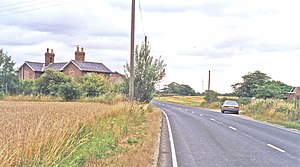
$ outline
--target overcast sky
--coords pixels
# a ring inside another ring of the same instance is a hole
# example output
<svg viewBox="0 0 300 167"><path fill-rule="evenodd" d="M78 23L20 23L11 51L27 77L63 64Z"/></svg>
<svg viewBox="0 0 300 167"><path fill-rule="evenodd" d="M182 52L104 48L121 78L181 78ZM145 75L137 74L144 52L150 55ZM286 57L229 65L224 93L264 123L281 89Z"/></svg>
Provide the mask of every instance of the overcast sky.
<svg viewBox="0 0 300 167"><path fill-rule="evenodd" d="M189 85L197 91L201 92L207 89L208 71L211 70L211 89L221 93L232 92L231 85L241 81L241 77L249 72L260 70L275 80L279 80L293 86L300 86L299 68L300 60L300 25L299 20L300 12L299 8L300 2L294 0L208 0L136 0L136 33L135 40L137 45L141 44L144 39L144 35L147 35L151 46L151 54L157 59L160 55L167 65L166 76L161 83L161 86L172 82ZM79 0L0 0L0 47L11 56L16 63L16 68L26 61L44 62L44 54L47 48L54 49L55 56L55 62L64 62L74 59L74 54L77 45L86 49L86 61L101 62L113 71L123 73L125 64L129 61L130 51L130 20L131 0L89 0L85 1Z"/></svg>

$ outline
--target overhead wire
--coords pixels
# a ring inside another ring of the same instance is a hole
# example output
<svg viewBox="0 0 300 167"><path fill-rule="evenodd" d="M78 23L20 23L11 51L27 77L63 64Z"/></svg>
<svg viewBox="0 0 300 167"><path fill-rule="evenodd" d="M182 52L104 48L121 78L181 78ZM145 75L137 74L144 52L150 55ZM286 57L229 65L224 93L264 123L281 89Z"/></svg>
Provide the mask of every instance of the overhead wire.
<svg viewBox="0 0 300 167"><path fill-rule="evenodd" d="M143 32L144 36L146 36L145 31L143 20L142 13L141 3L140 0L139 1L139 6L140 16L142 27Z"/></svg>
<svg viewBox="0 0 300 167"><path fill-rule="evenodd" d="M36 4L34 5L28 5L21 7L16 7L13 9L11 8L13 12L5 13L1 14L1 12L4 12L11 11L11 10L6 10L2 11L0 10L0 16L14 15L15 14L23 13L39 10L47 8L57 7L58 6L62 6L67 4L79 2L81 0L75 0L71 1L49 5L41 7L42 6L36 6L38 5ZM54 0L50 1L46 1L39 3L38 4L43 4L43 3L45 4L51 2L56 1ZM28 10L28 7L36 7L34 8L29 8ZM20 9L22 10L17 10Z"/></svg>

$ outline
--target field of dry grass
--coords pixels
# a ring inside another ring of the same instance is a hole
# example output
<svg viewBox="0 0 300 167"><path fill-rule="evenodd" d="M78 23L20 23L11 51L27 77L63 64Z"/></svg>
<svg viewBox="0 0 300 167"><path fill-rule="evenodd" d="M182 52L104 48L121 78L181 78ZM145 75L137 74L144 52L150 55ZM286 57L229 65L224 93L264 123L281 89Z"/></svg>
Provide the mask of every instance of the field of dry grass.
<svg viewBox="0 0 300 167"><path fill-rule="evenodd" d="M132 166L140 163L144 166L151 166L154 153L154 143L156 142L160 124L160 112L147 105L135 104L124 102L113 105L107 105L98 103L80 102L42 102L0 101L0 166L82 166L92 164L95 166L121 166L119 164Z"/></svg>

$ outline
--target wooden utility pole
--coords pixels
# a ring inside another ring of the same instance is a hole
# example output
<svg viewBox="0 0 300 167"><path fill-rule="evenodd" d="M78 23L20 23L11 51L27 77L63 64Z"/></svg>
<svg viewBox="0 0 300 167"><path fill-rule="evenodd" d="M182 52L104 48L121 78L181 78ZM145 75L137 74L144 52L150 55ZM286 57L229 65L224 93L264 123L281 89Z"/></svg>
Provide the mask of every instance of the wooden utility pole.
<svg viewBox="0 0 300 167"><path fill-rule="evenodd" d="M210 89L210 80L211 78L210 73L210 69L209 71L208 84L208 92Z"/></svg>
<svg viewBox="0 0 300 167"><path fill-rule="evenodd" d="M131 18L131 36L130 53L130 75L129 92L129 100L132 101L134 100L134 45L135 23L135 0L132 0Z"/></svg>

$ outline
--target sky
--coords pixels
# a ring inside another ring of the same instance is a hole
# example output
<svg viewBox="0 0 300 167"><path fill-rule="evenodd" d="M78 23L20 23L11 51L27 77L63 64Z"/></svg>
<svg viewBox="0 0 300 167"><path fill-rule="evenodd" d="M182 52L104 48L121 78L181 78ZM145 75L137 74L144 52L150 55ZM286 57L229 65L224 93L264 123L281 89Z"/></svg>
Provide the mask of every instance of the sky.
<svg viewBox="0 0 300 167"><path fill-rule="evenodd" d="M211 89L221 93L227 93L232 92L231 85L242 81L242 76L257 70L265 73L273 79L281 81L292 86L300 86L299 68L300 58L300 24L299 20L300 12L299 7L300 3L296 0L246 0L240 1L230 0L136 0L135 45L141 45L146 34L150 45L151 55L155 58L162 58L167 65L165 78L159 83L160 87L173 82L189 85L198 92L204 92L208 86L208 71L211 70ZM130 59L130 33L131 11L131 0L45 0L0 0L0 47L10 56L16 64L16 69L26 61L39 62L44 62L44 55L47 48L53 49L55 54L55 62L66 62L75 58L76 46L84 47L86 53L85 60L93 62L101 62L113 71L124 73L124 66Z"/></svg>

